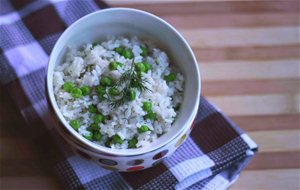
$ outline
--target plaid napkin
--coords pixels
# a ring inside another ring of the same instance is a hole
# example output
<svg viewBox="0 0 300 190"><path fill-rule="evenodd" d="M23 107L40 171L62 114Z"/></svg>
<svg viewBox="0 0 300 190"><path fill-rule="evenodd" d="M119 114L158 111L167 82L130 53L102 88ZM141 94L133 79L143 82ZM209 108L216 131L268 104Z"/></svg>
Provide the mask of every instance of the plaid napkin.
<svg viewBox="0 0 300 190"><path fill-rule="evenodd" d="M225 189L237 179L240 172L247 164L257 150L257 145L242 131L223 114L202 97L197 116L194 129L191 135L179 149L171 156L153 168L138 172L130 173L119 173L103 169L95 164L73 154L64 141L54 129L54 124L49 113L45 96L45 75L49 55L57 39L68 26L81 17L91 12L108 7L103 2L90 0L74 0L70 1L48 0L0 0L0 35L1 39L0 58L0 82L10 94L28 123L28 128L31 132L33 138L40 150L49 160L60 179L67 189L191 189Z"/></svg>

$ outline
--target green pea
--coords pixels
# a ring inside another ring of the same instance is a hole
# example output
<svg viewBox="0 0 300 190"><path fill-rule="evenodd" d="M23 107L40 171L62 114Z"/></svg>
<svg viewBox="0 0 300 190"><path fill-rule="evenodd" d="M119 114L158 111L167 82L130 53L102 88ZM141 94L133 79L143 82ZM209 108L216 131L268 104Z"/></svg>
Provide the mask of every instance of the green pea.
<svg viewBox="0 0 300 190"><path fill-rule="evenodd" d="M140 79L142 79L142 73L141 72L137 72L137 77Z"/></svg>
<svg viewBox="0 0 300 190"><path fill-rule="evenodd" d="M110 88L108 92L110 96L115 96L119 95L120 92L119 91L116 87L111 87L113 88Z"/></svg>
<svg viewBox="0 0 300 190"><path fill-rule="evenodd" d="M106 88L104 86L100 85L99 85L95 87L95 91L98 93L100 93L105 94L106 92Z"/></svg>
<svg viewBox="0 0 300 190"><path fill-rule="evenodd" d="M109 65L109 70L112 71L117 69L118 65L116 62L111 62Z"/></svg>
<svg viewBox="0 0 300 190"><path fill-rule="evenodd" d="M124 50L124 48L122 47L117 47L119 48L115 48L114 51L121 55L122 55L122 54Z"/></svg>
<svg viewBox="0 0 300 190"><path fill-rule="evenodd" d="M145 69L146 74L148 71L152 69L152 66L148 63L144 63Z"/></svg>
<svg viewBox="0 0 300 190"><path fill-rule="evenodd" d="M138 84L137 86L137 79L131 79L130 84L131 87L136 88L137 88Z"/></svg>
<svg viewBox="0 0 300 190"><path fill-rule="evenodd" d="M169 75L164 76L164 80L166 80L166 82L171 82L175 80L176 79L176 75L174 73L170 73Z"/></svg>
<svg viewBox="0 0 300 190"><path fill-rule="evenodd" d="M118 69L116 68L123 65L123 64L119 62L111 62L109 65L109 70L112 71Z"/></svg>
<svg viewBox="0 0 300 190"><path fill-rule="evenodd" d="M116 134L117 135L112 136L112 141L116 144L122 144L123 142L123 141L120 136Z"/></svg>
<svg viewBox="0 0 300 190"><path fill-rule="evenodd" d="M70 124L70 125L74 130L78 131L78 130L80 127L80 122L77 120L71 120L69 124Z"/></svg>
<svg viewBox="0 0 300 190"><path fill-rule="evenodd" d="M89 86L83 85L85 86L83 86L80 88L82 92L82 95L85 96L89 94L90 92L91 91Z"/></svg>
<svg viewBox="0 0 300 190"><path fill-rule="evenodd" d="M136 148L136 143L137 145L138 139L136 137L132 138L132 139L128 141L128 148Z"/></svg>
<svg viewBox="0 0 300 190"><path fill-rule="evenodd" d="M143 102L143 107L142 105L143 110L147 112L151 112L152 110L152 102Z"/></svg>
<svg viewBox="0 0 300 190"><path fill-rule="evenodd" d="M143 133L146 132L150 130L147 125L141 125L141 127L137 129L139 133Z"/></svg>
<svg viewBox="0 0 300 190"><path fill-rule="evenodd" d="M100 141L102 137L102 134L99 132L97 131L93 133L93 138L92 136L93 140L98 141Z"/></svg>
<svg viewBox="0 0 300 190"><path fill-rule="evenodd" d="M89 140L92 140L93 134L94 133L90 132L88 133L83 135L83 137L84 137Z"/></svg>
<svg viewBox="0 0 300 190"><path fill-rule="evenodd" d="M98 124L99 123L103 123L105 119L105 117L101 114L96 114L93 119L94 121L94 123Z"/></svg>
<svg viewBox="0 0 300 190"><path fill-rule="evenodd" d="M91 50L99 44L96 42L95 42L93 43L92 44Z"/></svg>
<svg viewBox="0 0 300 190"><path fill-rule="evenodd" d="M88 111L91 113L96 113L97 111L97 110L96 106L91 104L91 105L88 106Z"/></svg>
<svg viewBox="0 0 300 190"><path fill-rule="evenodd" d="M129 90L131 91L128 91L126 95L127 95L127 99L131 101L135 100L136 96L136 92L133 90Z"/></svg>
<svg viewBox="0 0 300 190"><path fill-rule="evenodd" d="M110 77L106 76L102 77L102 79L100 80L100 84L103 86L112 86L113 81Z"/></svg>
<svg viewBox="0 0 300 190"><path fill-rule="evenodd" d="M104 96L104 94L100 94L99 92L98 97L99 101L102 101L106 99Z"/></svg>
<svg viewBox="0 0 300 190"><path fill-rule="evenodd" d="M71 82L65 82L63 86L63 88L65 91L70 93L73 88L75 87L73 83Z"/></svg>
<svg viewBox="0 0 300 190"><path fill-rule="evenodd" d="M131 50L130 49L126 49L122 52L122 56L126 57L124 58L132 59L134 55L133 54Z"/></svg>
<svg viewBox="0 0 300 190"><path fill-rule="evenodd" d="M151 111L147 113L144 117L145 119L149 119L153 121L154 120L156 119L156 113L155 113Z"/></svg>
<svg viewBox="0 0 300 190"><path fill-rule="evenodd" d="M179 111L181 104L179 104L175 107L174 108L175 111Z"/></svg>
<svg viewBox="0 0 300 190"><path fill-rule="evenodd" d="M72 97L77 98L78 98L82 97L82 93L81 89L77 88L73 88L70 93L71 93Z"/></svg>
<svg viewBox="0 0 300 190"><path fill-rule="evenodd" d="M105 146L109 148L110 148L112 143L111 139L109 139L105 142Z"/></svg>
<svg viewBox="0 0 300 190"><path fill-rule="evenodd" d="M105 99L104 96L106 93L106 88L104 86L100 85L96 86L95 90L97 93L100 100L104 100Z"/></svg>
<svg viewBox="0 0 300 190"><path fill-rule="evenodd" d="M89 130L99 130L100 127L99 126L97 123L93 123L89 126Z"/></svg>
<svg viewBox="0 0 300 190"><path fill-rule="evenodd" d="M140 47L142 51L142 53L140 55L144 57L146 57L148 55L148 51L146 47L144 46L140 46Z"/></svg>
<svg viewBox="0 0 300 190"><path fill-rule="evenodd" d="M111 120L113 118L109 115L106 115L105 118L105 120Z"/></svg>
<svg viewBox="0 0 300 190"><path fill-rule="evenodd" d="M145 72L146 71L146 67L145 67L144 63L140 62L136 64L135 65L135 70L138 72Z"/></svg>

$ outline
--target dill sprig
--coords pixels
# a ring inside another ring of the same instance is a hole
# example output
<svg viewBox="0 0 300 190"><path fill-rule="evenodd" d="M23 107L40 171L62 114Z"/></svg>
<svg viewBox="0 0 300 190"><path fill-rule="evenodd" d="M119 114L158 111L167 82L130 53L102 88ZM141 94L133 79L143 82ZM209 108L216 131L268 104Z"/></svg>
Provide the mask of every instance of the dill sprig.
<svg viewBox="0 0 300 190"><path fill-rule="evenodd" d="M132 59L131 65L130 69L124 72L119 79L112 88L114 88L114 87L118 89L122 88L122 89L117 97L112 97L108 94L107 93L108 99L109 103L110 101L110 106L114 107L114 108L122 105L126 102L129 101L128 95L134 88L140 91L140 92L145 91L151 91L146 85L147 82L148 84L148 81L144 79L142 79L141 75L135 71L134 66L134 59Z"/></svg>

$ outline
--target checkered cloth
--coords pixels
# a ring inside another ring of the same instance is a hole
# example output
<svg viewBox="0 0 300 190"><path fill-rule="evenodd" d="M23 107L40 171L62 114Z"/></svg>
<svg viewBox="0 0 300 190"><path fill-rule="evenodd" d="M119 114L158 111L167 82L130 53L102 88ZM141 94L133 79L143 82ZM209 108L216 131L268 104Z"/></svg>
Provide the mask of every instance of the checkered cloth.
<svg viewBox="0 0 300 190"><path fill-rule="evenodd" d="M45 94L45 82L46 68L50 52L58 38L67 27L82 16L97 10L108 7L103 2L90 0L74 0L70 1L48 0L0 0L0 35L1 39L0 58L0 82L10 94L28 123L27 129L32 131L32 136L42 154L46 156L64 185L68 189L187 189L225 189L237 179L240 172L247 164L257 150L257 145L242 131L223 114L202 97L197 116L194 129L191 135L179 149L170 158L165 158L163 162L153 168L138 172L128 173L113 172L102 168L73 154L64 141L57 133L48 110Z"/></svg>

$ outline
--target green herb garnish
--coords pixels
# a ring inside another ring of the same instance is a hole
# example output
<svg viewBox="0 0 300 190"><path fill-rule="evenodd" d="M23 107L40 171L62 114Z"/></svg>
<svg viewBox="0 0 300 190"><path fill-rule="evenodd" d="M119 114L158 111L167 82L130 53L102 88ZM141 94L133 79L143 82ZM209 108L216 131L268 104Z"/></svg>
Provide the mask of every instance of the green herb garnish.
<svg viewBox="0 0 300 190"><path fill-rule="evenodd" d="M151 90L144 85L148 82L147 81L138 76L138 72L135 69L134 59L132 59L131 68L123 73L119 79L112 88L120 89L118 95L119 96L115 96L109 95L108 97L108 101L109 101L111 106L113 107L117 107L123 104L127 101L131 101L135 99L136 97L136 93L134 89L135 88L141 92L146 90L151 91Z"/></svg>

